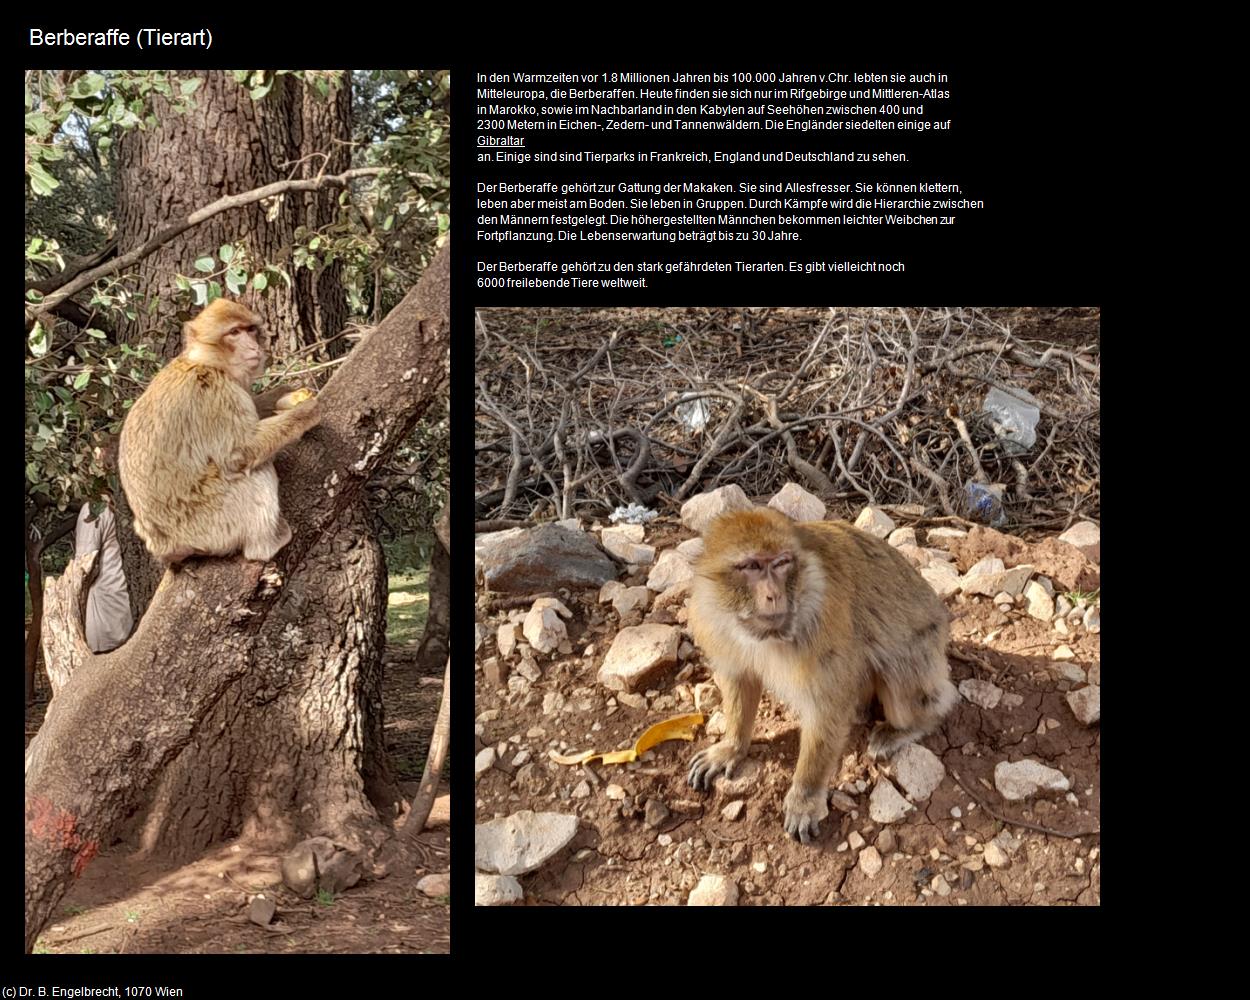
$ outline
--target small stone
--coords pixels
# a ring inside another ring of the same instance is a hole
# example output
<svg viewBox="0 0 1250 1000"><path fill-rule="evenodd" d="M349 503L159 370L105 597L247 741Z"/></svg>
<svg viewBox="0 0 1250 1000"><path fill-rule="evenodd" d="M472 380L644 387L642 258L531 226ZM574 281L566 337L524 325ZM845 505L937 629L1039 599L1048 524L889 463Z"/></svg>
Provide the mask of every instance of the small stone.
<svg viewBox="0 0 1250 1000"><path fill-rule="evenodd" d="M1066 595L1059 595L1055 601L1055 614L1066 617L1073 609L1072 604Z"/></svg>
<svg viewBox="0 0 1250 1000"><path fill-rule="evenodd" d="M876 846L879 852L883 855L887 855L894 852L896 844L896 834L891 828L885 827L878 836L876 840Z"/></svg>
<svg viewBox="0 0 1250 1000"><path fill-rule="evenodd" d="M508 679L509 666L498 657L493 656L485 659L483 663L483 672L489 684L495 688L505 687Z"/></svg>
<svg viewBox="0 0 1250 1000"><path fill-rule="evenodd" d="M500 656L506 658L510 656L516 647L517 641L516 633L517 627L516 623L506 622L499 626L496 635L496 646Z"/></svg>
<svg viewBox="0 0 1250 1000"><path fill-rule="evenodd" d="M676 665L681 631L672 625L645 624L625 628L618 632L597 674L600 683L615 691L636 691L647 686L669 668Z"/></svg>
<svg viewBox="0 0 1250 1000"><path fill-rule="evenodd" d="M605 790L606 797L610 799L619 801L624 799L626 794L625 789L619 784L612 783L607 786Z"/></svg>
<svg viewBox="0 0 1250 1000"><path fill-rule="evenodd" d="M563 709L565 702L564 695L557 691L550 691L545 694L542 703L542 711L544 715L551 715L559 713Z"/></svg>
<svg viewBox="0 0 1250 1000"><path fill-rule="evenodd" d="M950 816L953 818L958 819L962 818L962 810L957 806L953 806L950 810Z"/></svg>
<svg viewBox="0 0 1250 1000"><path fill-rule="evenodd" d="M724 735L727 729L727 722L723 712L717 711L713 713L706 726L706 732L708 736L719 736Z"/></svg>
<svg viewBox="0 0 1250 1000"><path fill-rule="evenodd" d="M767 864L763 860L758 862L754 862L751 867L757 874L764 874L767 870Z"/></svg>
<svg viewBox="0 0 1250 1000"><path fill-rule="evenodd" d="M583 799L588 798L591 794L591 789L587 780L583 780L571 791L571 797L575 799Z"/></svg>
<svg viewBox="0 0 1250 1000"><path fill-rule="evenodd" d="M1079 666L1074 663L1068 662L1061 662L1054 667L1061 678L1074 683L1086 683L1086 672Z"/></svg>
<svg viewBox="0 0 1250 1000"><path fill-rule="evenodd" d="M421 878L417 883L417 889L427 897L433 898L450 895L450 873L434 873Z"/></svg>
<svg viewBox="0 0 1250 1000"><path fill-rule="evenodd" d="M939 897L944 897L950 895L951 889L943 874L938 874L933 879L930 886Z"/></svg>
<svg viewBox="0 0 1250 1000"><path fill-rule="evenodd" d="M536 813L529 810L523 810L507 817L475 825L475 868L484 872L507 875L519 875L534 871L566 846L577 833L579 822L577 816L550 812Z"/></svg>
<svg viewBox="0 0 1250 1000"><path fill-rule="evenodd" d="M1018 707L1023 704L1024 700L1023 696L1015 693L1005 692L1002 697L1001 703L1004 708L1009 710Z"/></svg>
<svg viewBox="0 0 1250 1000"><path fill-rule="evenodd" d="M860 851L857 862L862 873L868 878L872 878L881 871L883 864L881 856L875 847L869 846Z"/></svg>
<svg viewBox="0 0 1250 1000"><path fill-rule="evenodd" d="M687 905L694 906L737 906L739 892L737 884L724 875L704 875L688 898Z"/></svg>
<svg viewBox="0 0 1250 1000"><path fill-rule="evenodd" d="M736 484L731 484L712 491L694 496L683 504L680 513L682 524L690 530L701 534L715 517L723 513L736 510L751 510L754 506L741 487Z"/></svg>
<svg viewBox="0 0 1250 1000"><path fill-rule="evenodd" d="M646 800L645 811L645 823L654 829L658 829L670 818L671 813L668 807L662 801L652 798Z"/></svg>
<svg viewBox="0 0 1250 1000"><path fill-rule="evenodd" d="M1075 658L1075 653L1068 645L1061 645L1056 649L1052 655L1052 659L1058 661L1071 660Z"/></svg>
<svg viewBox="0 0 1250 1000"><path fill-rule="evenodd" d="M999 703L1003 694L1003 690L989 681L977 679L965 679L959 683L958 688L961 695L968 701L984 709L994 709Z"/></svg>
<svg viewBox="0 0 1250 1000"><path fill-rule="evenodd" d="M1083 521L1077 523L1058 536L1058 540L1074 546L1082 551L1085 556L1095 563L1100 563L1100 526L1088 521Z"/></svg>
<svg viewBox="0 0 1250 1000"><path fill-rule="evenodd" d="M673 843L673 839L671 835L667 834L660 834L657 838L657 843L662 847L668 847Z"/></svg>
<svg viewBox="0 0 1250 1000"><path fill-rule="evenodd" d="M850 848L858 851L865 846L865 840L861 834L857 831L852 831L848 838L848 843Z"/></svg>
<svg viewBox="0 0 1250 1000"><path fill-rule="evenodd" d="M475 906L507 905L523 898L523 890L518 880L514 877L475 873Z"/></svg>
<svg viewBox="0 0 1250 1000"><path fill-rule="evenodd" d="M268 926L272 921L276 913L276 905L274 901L262 895L256 895L251 901L249 905L248 919L253 923L263 927Z"/></svg>
<svg viewBox="0 0 1250 1000"><path fill-rule="evenodd" d="M511 764L512 768L518 768L524 765L530 761L532 754L529 749L524 749L517 752L512 759Z"/></svg>
<svg viewBox="0 0 1250 1000"><path fill-rule="evenodd" d="M636 611L645 611L651 598L651 592L646 586L622 588L613 599L611 604L618 614L624 616Z"/></svg>
<svg viewBox="0 0 1250 1000"><path fill-rule="evenodd" d="M899 750L890 763L894 778L909 798L914 802L927 800L936 788L940 785L946 774L944 766L936 754L918 743L909 743Z"/></svg>
<svg viewBox="0 0 1250 1000"><path fill-rule="evenodd" d="M1014 599L1012 595L1006 592L1001 592L994 596L994 604L1002 606L1006 606L1006 608L1010 608L1014 606Z"/></svg>
<svg viewBox="0 0 1250 1000"><path fill-rule="evenodd" d="M1070 630L1065 619L1059 617L1054 623L1054 629L1058 634L1066 636L1070 634Z"/></svg>
<svg viewBox="0 0 1250 1000"><path fill-rule="evenodd" d="M879 538L886 539L895 529L895 524L889 516L877 508L869 506L863 509L854 523L855 527Z"/></svg>
<svg viewBox="0 0 1250 1000"><path fill-rule="evenodd" d="M875 822L884 824L899 821L910 811L914 810L915 806L904 798L887 778L880 778L870 797L869 816Z"/></svg>
<svg viewBox="0 0 1250 1000"><path fill-rule="evenodd" d="M994 768L994 784L1001 795L1008 801L1018 801L1032 796L1040 791L1051 791L1066 792L1070 787L1070 781L1062 772L1044 765L1036 761L1026 759L1016 762L1000 761Z"/></svg>
<svg viewBox="0 0 1250 1000"><path fill-rule="evenodd" d="M839 790L831 793L830 800L831 804L843 812L848 813L856 809L856 804L854 799L846 793Z"/></svg>
<svg viewBox="0 0 1250 1000"><path fill-rule="evenodd" d="M647 709L647 703L644 695L627 692L620 692L616 697L619 703L631 708L642 710Z"/></svg>
<svg viewBox="0 0 1250 1000"><path fill-rule="evenodd" d="M836 852L841 853L847 851L849 848L849 843L846 841L841 841L836 847Z"/></svg>
<svg viewBox="0 0 1250 1000"><path fill-rule="evenodd" d="M733 822L737 821L743 814L745 807L745 802L742 800L735 800L726 805L721 811L721 815L726 821Z"/></svg>
<svg viewBox="0 0 1250 1000"><path fill-rule="evenodd" d="M1054 616L1054 598L1038 580L1028 582L1023 592L1027 603L1026 609L1029 616L1042 621L1049 622Z"/></svg>
<svg viewBox="0 0 1250 1000"><path fill-rule="evenodd" d="M1065 697L1069 706L1078 720L1085 726L1089 726L1100 720L1100 687L1096 685L1090 685L1080 689L1068 692Z"/></svg>
<svg viewBox="0 0 1250 1000"><path fill-rule="evenodd" d="M826 505L817 497L795 483L788 483L769 501L768 506L778 510L797 522L822 521L826 515Z"/></svg>
<svg viewBox="0 0 1250 1000"><path fill-rule="evenodd" d="M615 580L610 580L604 583L600 589L598 599L598 603L610 603L622 591L626 589L624 584Z"/></svg>
<svg viewBox="0 0 1250 1000"><path fill-rule="evenodd" d="M475 758L475 778L479 778L492 768L497 758L497 754L494 747L488 747L477 754Z"/></svg>
<svg viewBox="0 0 1250 1000"><path fill-rule="evenodd" d="M1089 683L1093 685L1100 685L1100 660L1091 665L1087 672L1087 678Z"/></svg>
<svg viewBox="0 0 1250 1000"><path fill-rule="evenodd" d="M722 697L719 688L713 682L705 682L694 685L694 698L696 710L701 712L710 713L722 703Z"/></svg>
<svg viewBox="0 0 1250 1000"><path fill-rule="evenodd" d="M1085 612L1082 621L1086 630L1092 633L1096 633L1100 632L1100 609L1096 606L1089 606Z"/></svg>
<svg viewBox="0 0 1250 1000"><path fill-rule="evenodd" d="M999 868L1007 866L1010 862L1006 854L995 842L992 841L986 844L983 856L984 862L992 868Z"/></svg>
<svg viewBox="0 0 1250 1000"><path fill-rule="evenodd" d="M921 575L943 601L960 590L961 579L957 570L949 563L931 561L928 566L920 570Z"/></svg>
<svg viewBox="0 0 1250 1000"><path fill-rule="evenodd" d="M905 527L897 529L889 534L887 541L890 546L897 547L903 545L917 546L915 529L910 527Z"/></svg>

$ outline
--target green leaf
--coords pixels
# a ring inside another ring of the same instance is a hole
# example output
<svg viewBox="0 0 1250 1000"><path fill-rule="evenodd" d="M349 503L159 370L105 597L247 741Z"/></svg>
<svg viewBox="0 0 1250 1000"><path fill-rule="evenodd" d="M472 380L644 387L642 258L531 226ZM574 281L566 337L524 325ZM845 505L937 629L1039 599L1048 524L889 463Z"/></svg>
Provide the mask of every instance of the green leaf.
<svg viewBox="0 0 1250 1000"><path fill-rule="evenodd" d="M248 78L250 70L236 70L232 72L232 77L236 83L243 84Z"/></svg>
<svg viewBox="0 0 1250 1000"><path fill-rule="evenodd" d="M52 132L54 127L43 112L35 112L25 115L25 127L26 131L41 137L45 136Z"/></svg>
<svg viewBox="0 0 1250 1000"><path fill-rule="evenodd" d="M39 162L31 161L28 167L28 172L32 189L36 195L47 196L59 186L59 182L47 172Z"/></svg>
<svg viewBox="0 0 1250 1000"><path fill-rule="evenodd" d="M73 387L76 390L80 390L86 387L90 381L91 375L91 371L87 370L80 373L74 380Z"/></svg>
<svg viewBox="0 0 1250 1000"><path fill-rule="evenodd" d="M113 145L113 139L109 136L105 135L100 137L97 144L100 151L107 151Z"/></svg>
<svg viewBox="0 0 1250 1000"><path fill-rule="evenodd" d="M321 238L318 236L314 236L309 242L309 249L314 250L318 249L321 244Z"/></svg>
<svg viewBox="0 0 1250 1000"><path fill-rule="evenodd" d="M209 281L209 302L210 302L222 297L222 287L220 283L216 281Z"/></svg>
<svg viewBox="0 0 1250 1000"><path fill-rule="evenodd" d="M227 271L225 277L226 285L233 294L238 295L245 289L248 278L246 271L240 268L232 268Z"/></svg>
<svg viewBox="0 0 1250 1000"><path fill-rule="evenodd" d="M212 257L206 256L197 259L194 263L195 269L203 273L211 273L215 268L215 263Z"/></svg>
<svg viewBox="0 0 1250 1000"><path fill-rule="evenodd" d="M269 81L259 86L254 87L250 90L249 95L253 101L258 101L264 98L272 88L274 81Z"/></svg>
<svg viewBox="0 0 1250 1000"><path fill-rule="evenodd" d="M27 256L38 253L44 245L44 239L39 237L34 237L31 241L27 249Z"/></svg>
<svg viewBox="0 0 1250 1000"><path fill-rule="evenodd" d="M221 246L218 252L218 256L223 263L228 263L233 259L235 252L235 246L228 244Z"/></svg>
<svg viewBox="0 0 1250 1000"><path fill-rule="evenodd" d="M106 334L101 330L92 328L88 328L85 332L89 336L96 339L106 339Z"/></svg>
<svg viewBox="0 0 1250 1000"><path fill-rule="evenodd" d="M263 272L255 274L252 280L252 286L257 291L262 291L268 286L268 277Z"/></svg>
<svg viewBox="0 0 1250 1000"><path fill-rule="evenodd" d="M190 96L200 87L203 82L203 78L196 77L188 80L183 80L180 85L181 94L185 97Z"/></svg>
<svg viewBox="0 0 1250 1000"><path fill-rule="evenodd" d="M106 82L104 77L98 73L88 73L74 82L70 97L77 98L87 98L98 94L103 88Z"/></svg>
<svg viewBox="0 0 1250 1000"><path fill-rule="evenodd" d="M190 280L184 276L178 274L175 278L175 284L178 290L185 292L190 291L192 286Z"/></svg>
<svg viewBox="0 0 1250 1000"><path fill-rule="evenodd" d="M41 322L37 321L33 326L28 337L28 343L31 353L35 357L42 357L47 353L48 347L46 332Z"/></svg>

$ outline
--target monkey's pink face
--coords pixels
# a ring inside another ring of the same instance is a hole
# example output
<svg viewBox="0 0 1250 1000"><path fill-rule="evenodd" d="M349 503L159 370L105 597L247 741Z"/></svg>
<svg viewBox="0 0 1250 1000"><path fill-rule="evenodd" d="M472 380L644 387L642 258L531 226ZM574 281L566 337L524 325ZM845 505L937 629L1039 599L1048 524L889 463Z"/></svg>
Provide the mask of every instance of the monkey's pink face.
<svg viewBox="0 0 1250 1000"><path fill-rule="evenodd" d="M258 327L253 326L234 328L223 337L223 343L231 353L231 367L242 380L251 381L260 375L264 370L266 355L260 343Z"/></svg>
<svg viewBox="0 0 1250 1000"><path fill-rule="evenodd" d="M796 581L797 561L790 551L752 553L734 562L732 569L737 585L734 589L739 596L737 604L738 617L745 627L759 638L780 638L787 634L791 621L793 606L791 591Z"/></svg>

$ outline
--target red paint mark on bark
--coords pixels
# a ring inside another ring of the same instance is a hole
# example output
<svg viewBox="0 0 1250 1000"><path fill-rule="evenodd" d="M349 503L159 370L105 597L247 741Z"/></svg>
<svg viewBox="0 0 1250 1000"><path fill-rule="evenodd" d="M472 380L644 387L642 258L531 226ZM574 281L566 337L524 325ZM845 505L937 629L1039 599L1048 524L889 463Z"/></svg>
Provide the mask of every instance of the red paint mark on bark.
<svg viewBox="0 0 1250 1000"><path fill-rule="evenodd" d="M97 855L99 848L98 841L85 839L76 830L78 820L75 815L57 806L50 800L41 796L27 796L25 804L26 821L33 835L49 844L52 848L73 853L72 870L75 877L80 876L85 867Z"/></svg>

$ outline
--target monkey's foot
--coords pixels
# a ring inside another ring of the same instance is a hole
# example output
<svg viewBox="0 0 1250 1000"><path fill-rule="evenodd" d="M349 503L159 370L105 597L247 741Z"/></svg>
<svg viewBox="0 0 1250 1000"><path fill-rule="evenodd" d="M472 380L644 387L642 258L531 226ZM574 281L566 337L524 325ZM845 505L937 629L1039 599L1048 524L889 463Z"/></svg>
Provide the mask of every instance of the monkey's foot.
<svg viewBox="0 0 1250 1000"><path fill-rule="evenodd" d="M907 744L914 741L917 734L911 731L900 730L886 723L880 723L870 735L867 750L870 757L875 760L890 758Z"/></svg>
<svg viewBox="0 0 1250 1000"><path fill-rule="evenodd" d="M813 792L804 792L792 785L784 800L784 828L789 835L805 844L810 843L819 833L819 824L829 813L827 801L827 788Z"/></svg>
<svg viewBox="0 0 1250 1000"><path fill-rule="evenodd" d="M688 774L688 782L694 788L703 791L710 791L713 780L719 773L731 778L733 769L746 756L745 752L741 752L729 741L723 740L716 744L697 753L692 759Z"/></svg>
<svg viewBox="0 0 1250 1000"><path fill-rule="evenodd" d="M269 562L263 568L259 577L259 592L262 597L272 596L281 588L284 582L281 572L275 563Z"/></svg>

